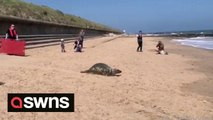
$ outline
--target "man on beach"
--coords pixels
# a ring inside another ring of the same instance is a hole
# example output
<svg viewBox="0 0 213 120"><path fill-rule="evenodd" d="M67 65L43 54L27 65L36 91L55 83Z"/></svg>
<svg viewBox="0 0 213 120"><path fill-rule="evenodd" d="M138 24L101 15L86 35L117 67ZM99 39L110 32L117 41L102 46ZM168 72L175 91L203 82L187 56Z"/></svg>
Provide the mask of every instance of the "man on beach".
<svg viewBox="0 0 213 120"><path fill-rule="evenodd" d="M18 40L18 35L16 31L14 23L13 25L12 23L10 27L7 31L6 34L5 39Z"/></svg>
<svg viewBox="0 0 213 120"><path fill-rule="evenodd" d="M157 52L159 53L157 54L168 55L168 51L167 53L164 49L164 45L160 40L156 46L158 48Z"/></svg>
<svg viewBox="0 0 213 120"><path fill-rule="evenodd" d="M142 31L139 31L139 35L138 33L137 38L138 45L137 52L143 52L143 47L142 49L143 45L143 42Z"/></svg>
<svg viewBox="0 0 213 120"><path fill-rule="evenodd" d="M79 45L83 48L84 37L85 33L83 29L82 29L79 34Z"/></svg>
<svg viewBox="0 0 213 120"><path fill-rule="evenodd" d="M164 44L160 41L157 42L159 43L155 46L158 48L158 52L164 50Z"/></svg>

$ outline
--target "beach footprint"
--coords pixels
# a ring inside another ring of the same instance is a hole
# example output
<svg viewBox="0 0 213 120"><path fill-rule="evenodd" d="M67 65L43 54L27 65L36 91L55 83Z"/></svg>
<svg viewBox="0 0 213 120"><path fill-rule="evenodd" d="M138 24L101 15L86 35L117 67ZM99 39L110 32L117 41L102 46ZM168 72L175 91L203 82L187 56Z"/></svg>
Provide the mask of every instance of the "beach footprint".
<svg viewBox="0 0 213 120"><path fill-rule="evenodd" d="M0 82L0 86L6 84L4 82Z"/></svg>

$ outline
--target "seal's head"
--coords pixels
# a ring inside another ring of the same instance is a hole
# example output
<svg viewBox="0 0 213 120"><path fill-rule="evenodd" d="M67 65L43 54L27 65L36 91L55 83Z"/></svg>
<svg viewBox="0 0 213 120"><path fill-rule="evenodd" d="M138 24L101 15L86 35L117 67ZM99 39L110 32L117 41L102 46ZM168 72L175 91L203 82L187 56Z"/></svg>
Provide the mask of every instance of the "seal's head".
<svg viewBox="0 0 213 120"><path fill-rule="evenodd" d="M122 73L122 71L118 69L113 69L113 73L116 75L117 74Z"/></svg>

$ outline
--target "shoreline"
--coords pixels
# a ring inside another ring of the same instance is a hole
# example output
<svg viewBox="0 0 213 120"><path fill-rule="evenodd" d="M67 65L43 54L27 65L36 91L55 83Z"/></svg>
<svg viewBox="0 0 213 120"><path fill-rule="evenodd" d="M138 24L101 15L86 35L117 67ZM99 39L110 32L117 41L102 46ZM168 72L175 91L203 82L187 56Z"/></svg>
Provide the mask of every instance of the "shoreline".
<svg viewBox="0 0 213 120"><path fill-rule="evenodd" d="M208 41L208 45L209 44L212 44L210 43L209 42L213 42L213 37L191 37L187 38L180 38L174 39L171 41L177 43L181 45L188 46L200 49L209 50L213 51L213 48L210 46L206 47L208 46L204 46L207 45L207 43L204 45L197 44L193 43L189 44L190 43L184 43L183 41L197 42L195 41L203 42L207 42Z"/></svg>
<svg viewBox="0 0 213 120"><path fill-rule="evenodd" d="M204 73L207 77L207 79L205 80L196 81L192 83L183 85L182 90L183 88L183 91L187 90L190 92L198 93L199 94L210 97L208 100L210 100L213 104L213 80L212 76L213 72L213 60L212 62L213 56L213 51L211 50L200 48L195 47L186 45L183 45L177 42L173 41L173 37L162 37L162 40L165 44L166 50L173 54L177 54L187 58L192 59L189 64L190 64L196 67L192 69L192 71L196 71Z"/></svg>

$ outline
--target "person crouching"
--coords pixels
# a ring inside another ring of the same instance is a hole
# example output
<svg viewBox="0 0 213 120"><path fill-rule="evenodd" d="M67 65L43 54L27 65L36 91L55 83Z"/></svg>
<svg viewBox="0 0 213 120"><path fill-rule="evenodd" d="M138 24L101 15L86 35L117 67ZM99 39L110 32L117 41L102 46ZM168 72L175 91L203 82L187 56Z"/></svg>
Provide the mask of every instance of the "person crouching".
<svg viewBox="0 0 213 120"><path fill-rule="evenodd" d="M158 48L157 53L163 55L168 55L168 51L167 53L164 49L164 45L160 40L156 46Z"/></svg>
<svg viewBox="0 0 213 120"><path fill-rule="evenodd" d="M74 43L74 48L75 52L82 52L81 48L82 49L81 43L80 45L78 40L77 39Z"/></svg>
<svg viewBox="0 0 213 120"><path fill-rule="evenodd" d="M16 40L18 40L18 35L16 31L14 23L13 25L12 23L10 27L7 31L5 37L5 39Z"/></svg>

